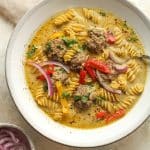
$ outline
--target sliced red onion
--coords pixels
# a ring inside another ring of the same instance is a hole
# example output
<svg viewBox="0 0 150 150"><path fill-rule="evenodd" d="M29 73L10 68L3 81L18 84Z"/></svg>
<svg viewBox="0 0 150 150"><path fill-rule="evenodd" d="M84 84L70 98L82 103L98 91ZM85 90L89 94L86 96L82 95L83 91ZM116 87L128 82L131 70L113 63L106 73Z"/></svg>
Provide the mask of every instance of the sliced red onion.
<svg viewBox="0 0 150 150"><path fill-rule="evenodd" d="M68 74L70 72L69 68L65 65L55 61L46 61L48 62L44 62L40 64L41 66L52 65L52 64L55 65L62 67Z"/></svg>
<svg viewBox="0 0 150 150"><path fill-rule="evenodd" d="M28 62L26 63L38 69L40 72L45 78L47 82L48 88L48 96L52 96L53 94L53 89L52 82L50 78L46 73L44 69L38 64L33 62Z"/></svg>
<svg viewBox="0 0 150 150"><path fill-rule="evenodd" d="M128 69L128 66L125 64L120 65L118 64L114 64L114 66L115 70L119 73L126 73Z"/></svg>
<svg viewBox="0 0 150 150"><path fill-rule="evenodd" d="M2 145L7 142L11 142L13 140L9 137L6 137L0 140L0 145Z"/></svg>
<svg viewBox="0 0 150 150"><path fill-rule="evenodd" d="M116 90L110 87L109 85L104 82L98 70L96 72L98 80L100 84L103 88L109 92L110 92L114 94L122 94L122 91L120 90Z"/></svg>
<svg viewBox="0 0 150 150"><path fill-rule="evenodd" d="M2 129L4 130L0 130L10 136L13 141L13 142L18 143L19 141L20 140L16 138L13 132L9 131Z"/></svg>
<svg viewBox="0 0 150 150"><path fill-rule="evenodd" d="M113 53L115 52L110 51L109 54L110 59L115 63L118 64L123 64L127 62L129 60L125 60L120 58Z"/></svg>
<svg viewBox="0 0 150 150"><path fill-rule="evenodd" d="M3 145L4 150L5 148L6 150L11 148L11 147L15 145L13 142L9 142Z"/></svg>

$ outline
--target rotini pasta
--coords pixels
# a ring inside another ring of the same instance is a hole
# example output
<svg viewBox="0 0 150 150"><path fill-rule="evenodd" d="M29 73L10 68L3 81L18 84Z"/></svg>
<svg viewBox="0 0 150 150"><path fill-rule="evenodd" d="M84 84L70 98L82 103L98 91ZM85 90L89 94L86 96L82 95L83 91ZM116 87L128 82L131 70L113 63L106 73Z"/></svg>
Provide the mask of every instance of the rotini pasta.
<svg viewBox="0 0 150 150"><path fill-rule="evenodd" d="M129 108L133 105L135 101L135 97L131 96L129 96L127 97L118 103L119 104L114 105L114 108L116 111L120 109L124 109Z"/></svg>
<svg viewBox="0 0 150 150"><path fill-rule="evenodd" d="M127 77L128 81L133 82L136 78L136 76L140 70L140 66L139 65L136 61L133 60L128 63L129 68L126 74L127 74Z"/></svg>
<svg viewBox="0 0 150 150"><path fill-rule="evenodd" d="M54 19L54 24L58 26L62 25L64 23L68 22L73 19L74 15L73 10L71 9L67 11L63 14L55 18Z"/></svg>
<svg viewBox="0 0 150 150"><path fill-rule="evenodd" d="M108 12L106 12L100 9L80 8L71 8L53 17L42 26L39 29L33 38L27 49L25 60L25 74L28 86L38 107L39 107L52 119L68 126L80 128L95 128L103 126L124 116L130 110L140 97L144 90L144 86L147 69L146 62L139 58L144 54L143 46L135 32L127 23L127 22Z"/></svg>
<svg viewBox="0 0 150 150"><path fill-rule="evenodd" d="M88 8L83 8L83 13L87 19L88 19L97 24L99 24L101 20L101 17L100 16L96 11L87 9Z"/></svg>
<svg viewBox="0 0 150 150"><path fill-rule="evenodd" d="M111 93L102 88L100 89L99 90L99 96L111 102L119 101L118 100L117 95Z"/></svg>
<svg viewBox="0 0 150 150"><path fill-rule="evenodd" d="M100 102L99 100L99 105L106 110L111 113L115 112L114 106L113 103L109 102L110 101L101 100Z"/></svg>
<svg viewBox="0 0 150 150"><path fill-rule="evenodd" d="M128 89L127 94L135 96L133 95L139 95L143 92L144 88L142 84L138 84L138 83L132 87Z"/></svg>
<svg viewBox="0 0 150 150"><path fill-rule="evenodd" d="M67 51L64 56L64 61L67 62L71 60L75 55L78 51L78 48L76 44L75 46L68 50Z"/></svg>
<svg viewBox="0 0 150 150"><path fill-rule="evenodd" d="M75 78L71 78L69 82L69 85L66 90L70 95L72 95L74 91L75 91L79 84L79 79L74 77Z"/></svg>

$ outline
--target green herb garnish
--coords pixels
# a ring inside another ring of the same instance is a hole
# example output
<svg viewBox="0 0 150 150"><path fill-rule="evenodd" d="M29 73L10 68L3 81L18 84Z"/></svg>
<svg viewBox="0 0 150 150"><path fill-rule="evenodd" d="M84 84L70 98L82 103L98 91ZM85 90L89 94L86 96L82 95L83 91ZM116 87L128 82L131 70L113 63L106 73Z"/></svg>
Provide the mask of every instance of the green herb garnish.
<svg viewBox="0 0 150 150"><path fill-rule="evenodd" d="M131 37L127 39L129 42L137 42L138 39L135 37Z"/></svg>
<svg viewBox="0 0 150 150"><path fill-rule="evenodd" d="M128 29L127 21L125 20L123 23L123 27L124 27Z"/></svg>
<svg viewBox="0 0 150 150"><path fill-rule="evenodd" d="M70 97L70 93L66 92L63 92L62 95L63 98L69 98Z"/></svg>
<svg viewBox="0 0 150 150"><path fill-rule="evenodd" d="M61 45L58 45L57 48L61 50L65 50L64 49Z"/></svg>
<svg viewBox="0 0 150 150"><path fill-rule="evenodd" d="M87 49L87 45L85 44L83 44L82 47L83 50L86 50Z"/></svg>
<svg viewBox="0 0 150 150"><path fill-rule="evenodd" d="M101 11L99 13L100 15L105 17L106 15L106 13Z"/></svg>
<svg viewBox="0 0 150 150"><path fill-rule="evenodd" d="M51 42L47 42L45 46L46 52L52 51L51 50Z"/></svg>
<svg viewBox="0 0 150 150"><path fill-rule="evenodd" d="M74 100L77 101L81 100L82 97L77 95L75 97L74 95Z"/></svg>
<svg viewBox="0 0 150 150"><path fill-rule="evenodd" d="M73 39L68 39L67 37L63 37L62 39L67 47L72 47L75 43L76 45L77 41Z"/></svg>
<svg viewBox="0 0 150 150"><path fill-rule="evenodd" d="M81 100L84 104L85 103L88 101L88 96L82 96Z"/></svg>
<svg viewBox="0 0 150 150"><path fill-rule="evenodd" d="M63 73L67 72L62 68L58 69Z"/></svg>
<svg viewBox="0 0 150 150"><path fill-rule="evenodd" d="M47 92L48 90L48 85L46 83L43 87L44 92Z"/></svg>
<svg viewBox="0 0 150 150"><path fill-rule="evenodd" d="M27 57L30 58L33 56L37 49L33 44L29 49L27 53Z"/></svg>

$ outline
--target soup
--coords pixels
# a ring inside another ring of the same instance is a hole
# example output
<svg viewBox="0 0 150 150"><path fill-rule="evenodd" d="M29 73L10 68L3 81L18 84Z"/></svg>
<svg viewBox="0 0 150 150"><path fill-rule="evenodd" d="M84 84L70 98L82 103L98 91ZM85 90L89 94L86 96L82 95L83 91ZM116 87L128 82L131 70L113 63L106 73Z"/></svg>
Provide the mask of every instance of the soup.
<svg viewBox="0 0 150 150"><path fill-rule="evenodd" d="M137 101L144 90L144 86L146 77L146 62L139 58L144 54L144 50L143 46L134 30L123 20L111 13L100 9L78 8L72 8L59 13L51 18L38 29L30 43L27 49L25 59L25 73L27 84L37 105L51 118L56 121L68 126L85 129L101 127L109 124L125 116Z"/></svg>

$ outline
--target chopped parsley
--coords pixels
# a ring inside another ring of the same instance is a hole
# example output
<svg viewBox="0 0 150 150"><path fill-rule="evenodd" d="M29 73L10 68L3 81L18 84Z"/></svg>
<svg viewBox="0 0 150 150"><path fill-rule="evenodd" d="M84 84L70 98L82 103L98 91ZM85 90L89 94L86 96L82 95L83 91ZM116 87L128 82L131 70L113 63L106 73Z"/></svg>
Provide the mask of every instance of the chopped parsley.
<svg viewBox="0 0 150 150"><path fill-rule="evenodd" d="M31 58L33 56L37 49L33 44L30 48L29 46L29 49L27 53L27 58Z"/></svg>
<svg viewBox="0 0 150 150"><path fill-rule="evenodd" d="M127 39L129 42L137 42L138 38L137 40L137 37L131 37Z"/></svg>
<svg viewBox="0 0 150 150"><path fill-rule="evenodd" d="M43 88L44 92L47 92L48 90L48 85L46 84L44 84Z"/></svg>
<svg viewBox="0 0 150 150"><path fill-rule="evenodd" d="M82 47L83 50L86 50L87 49L87 45L85 44L83 44Z"/></svg>
<svg viewBox="0 0 150 150"><path fill-rule="evenodd" d="M101 11L100 10L99 14L104 17L106 16L106 13Z"/></svg>
<svg viewBox="0 0 150 150"><path fill-rule="evenodd" d="M123 27L124 27L128 29L127 21L125 20L123 23Z"/></svg>
<svg viewBox="0 0 150 150"><path fill-rule="evenodd" d="M80 96L76 95L75 97L74 95L74 100L77 101L81 100L82 96Z"/></svg>
<svg viewBox="0 0 150 150"><path fill-rule="evenodd" d="M62 39L67 47L71 47L75 44L78 42L74 39L68 39L67 37L63 37Z"/></svg>
<svg viewBox="0 0 150 150"><path fill-rule="evenodd" d="M51 50L51 42L47 42L45 46L46 52L52 51Z"/></svg>
<svg viewBox="0 0 150 150"><path fill-rule="evenodd" d="M77 101L83 101L81 102L86 103L88 100L88 96L82 96L76 95L75 97L74 95L74 100Z"/></svg>
<svg viewBox="0 0 150 150"><path fill-rule="evenodd" d="M58 69L63 73L67 72L62 68Z"/></svg>
<svg viewBox="0 0 150 150"><path fill-rule="evenodd" d="M88 101L88 96L82 96L81 100L84 104L85 103Z"/></svg>
<svg viewBox="0 0 150 150"><path fill-rule="evenodd" d="M66 92L63 92L62 95L63 98L69 98L70 97L70 93Z"/></svg>
<svg viewBox="0 0 150 150"><path fill-rule="evenodd" d="M64 49L61 45L58 45L57 48L61 50L65 50Z"/></svg>

